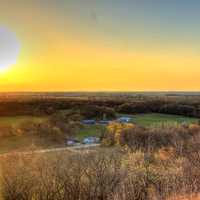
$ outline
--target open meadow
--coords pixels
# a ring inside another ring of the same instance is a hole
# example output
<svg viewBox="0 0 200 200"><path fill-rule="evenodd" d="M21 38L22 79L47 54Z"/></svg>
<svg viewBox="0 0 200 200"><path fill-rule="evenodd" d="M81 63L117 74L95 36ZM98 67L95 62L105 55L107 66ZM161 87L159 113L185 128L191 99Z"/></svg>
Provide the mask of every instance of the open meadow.
<svg viewBox="0 0 200 200"><path fill-rule="evenodd" d="M188 124L195 123L198 121L198 118L193 117L189 117L177 115L164 114L158 113L150 113L146 114L142 114L126 115L125 116L131 117L131 122L142 126L154 126L162 124L169 124L184 123ZM124 115L119 115L122 116Z"/></svg>

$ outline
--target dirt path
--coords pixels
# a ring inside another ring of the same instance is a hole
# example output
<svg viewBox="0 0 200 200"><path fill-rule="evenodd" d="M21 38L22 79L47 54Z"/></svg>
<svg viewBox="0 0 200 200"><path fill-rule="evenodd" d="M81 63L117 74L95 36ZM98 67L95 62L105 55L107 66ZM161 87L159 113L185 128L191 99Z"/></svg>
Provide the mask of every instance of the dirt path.
<svg viewBox="0 0 200 200"><path fill-rule="evenodd" d="M90 148L94 148L100 146L100 144L81 144L77 146L67 147L57 148L53 148L47 149L37 150L22 152L13 152L16 154L24 155L31 154L39 154L53 152L58 152L67 151L77 153L81 153L87 151L92 149ZM13 154L14 153L12 152L10 153L5 153L0 155L0 157L3 157L8 156Z"/></svg>

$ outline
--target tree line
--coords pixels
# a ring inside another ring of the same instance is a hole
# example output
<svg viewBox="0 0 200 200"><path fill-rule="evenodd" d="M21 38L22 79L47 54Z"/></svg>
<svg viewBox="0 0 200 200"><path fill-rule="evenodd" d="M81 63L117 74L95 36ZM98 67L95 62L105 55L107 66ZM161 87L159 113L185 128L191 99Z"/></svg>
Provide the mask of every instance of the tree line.
<svg viewBox="0 0 200 200"><path fill-rule="evenodd" d="M114 118L117 113L131 114L144 113L148 113L152 112L157 113L172 114L189 116L194 117L200 117L200 101L196 100L186 99L162 99L164 98L149 99L121 98L118 99L115 97L108 99L71 99L59 99L53 98L41 99L37 99L6 101L0 100L0 116L5 116L28 115L50 115L56 113L57 111L71 109L80 113L83 117L87 118L102 118L105 114L109 118Z"/></svg>

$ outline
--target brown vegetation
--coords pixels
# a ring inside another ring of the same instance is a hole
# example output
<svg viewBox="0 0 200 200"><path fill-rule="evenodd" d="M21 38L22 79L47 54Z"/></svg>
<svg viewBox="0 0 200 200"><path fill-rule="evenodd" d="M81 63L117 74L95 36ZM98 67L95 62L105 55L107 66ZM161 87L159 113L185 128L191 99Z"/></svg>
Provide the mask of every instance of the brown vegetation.
<svg viewBox="0 0 200 200"><path fill-rule="evenodd" d="M132 124L111 123L108 127L107 131L103 137L102 145L106 150L101 149L96 152L77 154L65 153L61 155L50 154L44 155L13 155L2 159L0 164L1 170L1 189L3 200L174 200L189 199L188 195L195 199L200 192L200 125L196 124L186 125L163 125L155 127L142 127ZM5 126L0 126L0 137L5 137L12 135L22 136L26 134L34 135L46 141L52 141L60 143L67 136L72 137L81 128L80 120L87 117L100 119L105 117L110 118L115 118L115 111L128 113L149 112L159 112L177 114L182 114L190 116L200 116L198 100L190 102L171 99L154 99L148 100L144 99L135 101L129 98L125 99L115 100L111 99L107 100L60 100L55 99L27 101L28 102L10 102L2 103L6 106L1 108L1 114L6 113L10 115L29 113L34 114L50 114L49 120L41 123L25 122L17 127ZM73 107L70 112L63 114L57 110L69 109Z"/></svg>
<svg viewBox="0 0 200 200"><path fill-rule="evenodd" d="M179 199L183 197L190 196L195 197L200 191L200 152L199 148L200 126L195 124L189 126L183 125L146 128L142 128L131 124L122 124L114 123L109 126L107 134L104 139L104 145L111 145L118 146L105 150L101 149L96 152L76 154L65 153L61 155L57 154L37 155L12 155L1 160L1 175L2 195L4 200L33 200L74 200L78 199L85 200L130 200L164 200ZM45 131L48 128L44 127Z"/></svg>
<svg viewBox="0 0 200 200"><path fill-rule="evenodd" d="M132 124L123 124L114 122L110 124L107 128L107 133L104 135L103 144L107 146L118 145L129 148L133 151L137 150L141 150L146 152L155 151L160 149L164 147L169 148L173 148L178 155L187 155L194 151L198 151L200 142L200 127L198 124L184 125L170 125L164 124L159 126L151 127L142 127Z"/></svg>
<svg viewBox="0 0 200 200"><path fill-rule="evenodd" d="M190 157L173 154L172 150L163 149L155 153L151 152L135 151L123 151L119 148L114 148L91 153L75 154L65 153L61 155L57 154L55 155L48 154L44 156L38 155L29 155L23 156L15 155L4 158L1 162L2 175L1 178L3 200L27 200L31 199L38 200L74 200L78 199L85 200L91 199L92 200L145 200L163 200L173 198L186 194L198 194L200 191L199 183L200 177L199 167L200 157L193 152L192 162ZM163 160L163 154L167 155Z"/></svg>

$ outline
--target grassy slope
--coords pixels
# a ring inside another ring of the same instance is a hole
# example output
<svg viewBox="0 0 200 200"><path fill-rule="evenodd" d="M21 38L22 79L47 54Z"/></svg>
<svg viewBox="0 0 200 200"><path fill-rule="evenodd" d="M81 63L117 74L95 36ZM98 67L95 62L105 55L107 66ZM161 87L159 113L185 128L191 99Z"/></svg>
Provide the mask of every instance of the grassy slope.
<svg viewBox="0 0 200 200"><path fill-rule="evenodd" d="M0 153L3 153L8 152L14 150L23 150L27 148L30 148L33 143L39 143L39 138L36 138L31 135L27 134L26 136L13 136L5 137L0 139ZM37 122L41 122L47 118L41 117L23 116L16 116L14 117L0 117L0 126L11 126L16 127L22 123L27 121L27 123L30 121Z"/></svg>
<svg viewBox="0 0 200 200"><path fill-rule="evenodd" d="M24 150L26 148L30 147L32 142L32 138L27 136L19 137L21 136L9 136L11 137L2 138L0 141L0 153L4 153L15 150Z"/></svg>
<svg viewBox="0 0 200 200"><path fill-rule="evenodd" d="M23 122L30 121L37 122L41 122L46 119L44 117L40 117L26 116L15 116L13 117L0 117L0 125L9 125L16 126Z"/></svg>
<svg viewBox="0 0 200 200"><path fill-rule="evenodd" d="M63 143L59 143L59 144L53 141L50 141L43 138L39 138L38 136L30 135L24 135L22 136L13 136L2 138L0 140L0 154L9 152L14 151L26 151L37 148L38 149L42 149L58 147L63 147L64 145L64 140Z"/></svg>

